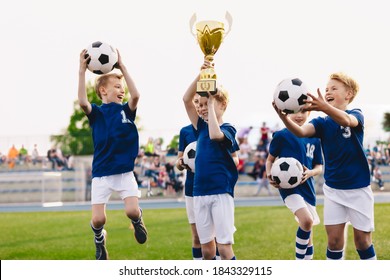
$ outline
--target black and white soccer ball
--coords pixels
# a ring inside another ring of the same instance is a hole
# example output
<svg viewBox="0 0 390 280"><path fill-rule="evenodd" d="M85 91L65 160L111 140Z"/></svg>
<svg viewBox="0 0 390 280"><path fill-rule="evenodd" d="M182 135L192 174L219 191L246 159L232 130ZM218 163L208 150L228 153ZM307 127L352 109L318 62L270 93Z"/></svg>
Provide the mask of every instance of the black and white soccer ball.
<svg viewBox="0 0 390 280"><path fill-rule="evenodd" d="M301 163L297 159L290 157L281 157L276 160L272 165L271 172L272 180L276 182L281 188L288 189L294 188L299 185L302 179L303 175L303 167Z"/></svg>
<svg viewBox="0 0 390 280"><path fill-rule="evenodd" d="M191 171L195 173L195 166L196 148L197 142L195 141L187 145L184 151L183 156L183 161L191 170Z"/></svg>
<svg viewBox="0 0 390 280"><path fill-rule="evenodd" d="M276 107L284 112L284 113L291 114L299 112L306 105L303 100L309 99L308 94L308 89L305 83L303 83L301 79L297 78L289 78L281 81L277 86L274 93L274 100Z"/></svg>
<svg viewBox="0 0 390 280"><path fill-rule="evenodd" d="M106 74L112 71L116 65L118 61L118 55L115 49L110 45L106 43L100 41L96 41L87 47L87 55L91 56L87 62L87 66L90 71L96 74Z"/></svg>

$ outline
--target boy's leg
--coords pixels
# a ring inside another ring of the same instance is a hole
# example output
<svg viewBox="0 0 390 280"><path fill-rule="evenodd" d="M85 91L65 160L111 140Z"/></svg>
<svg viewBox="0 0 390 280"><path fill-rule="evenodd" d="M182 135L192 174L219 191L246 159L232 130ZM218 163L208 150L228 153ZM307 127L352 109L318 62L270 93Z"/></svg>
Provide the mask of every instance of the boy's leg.
<svg viewBox="0 0 390 280"><path fill-rule="evenodd" d="M198 233L195 222L194 203L193 197L187 196L185 196L186 211L188 220L191 227L192 237L192 256L193 260L202 260L203 258L202 252L201 250L201 246Z"/></svg>
<svg viewBox="0 0 390 280"><path fill-rule="evenodd" d="M200 241L199 242L199 237L197 232L196 225L194 222L192 225L191 223L192 241L192 255L194 260L202 260L203 258Z"/></svg>
<svg viewBox="0 0 390 280"><path fill-rule="evenodd" d="M96 251L95 256L97 260L107 260L108 258L108 253L106 247L106 236L107 234L105 228L104 230L104 225L106 221L105 206L105 204L96 204L92 205L92 214L91 227L94 233L94 241L96 249Z"/></svg>
<svg viewBox="0 0 390 280"><path fill-rule="evenodd" d="M131 219L131 223L134 229L134 236L138 243L142 244L146 242L147 240L147 230L143 221L141 208L139 207L138 198L139 197L131 196L124 199L126 215Z"/></svg>
<svg viewBox="0 0 390 280"><path fill-rule="evenodd" d="M234 201L232 197L228 194L221 194L219 195L215 195L214 202L212 208L212 215L214 223L216 235L216 241L218 245L218 250L222 260L232 260L236 259L233 250L234 237L233 236L236 229L234 225Z"/></svg>
<svg viewBox="0 0 390 280"><path fill-rule="evenodd" d="M203 257L206 260L216 260L216 245L214 240L213 240L209 242L201 245Z"/></svg>
<svg viewBox="0 0 390 280"><path fill-rule="evenodd" d="M372 242L372 233L370 232L365 232L354 228L354 240L356 248L361 260L375 260L377 259L373 243Z"/></svg>
<svg viewBox="0 0 390 280"><path fill-rule="evenodd" d="M326 257L329 260L339 260L344 259L344 249L345 237L344 235L345 223L341 224L335 225L325 225L326 230L327 234L328 242Z"/></svg>
<svg viewBox="0 0 390 280"><path fill-rule="evenodd" d="M232 244L222 244L218 243L217 245L221 258L221 260L235 260L236 258L234 254Z"/></svg>

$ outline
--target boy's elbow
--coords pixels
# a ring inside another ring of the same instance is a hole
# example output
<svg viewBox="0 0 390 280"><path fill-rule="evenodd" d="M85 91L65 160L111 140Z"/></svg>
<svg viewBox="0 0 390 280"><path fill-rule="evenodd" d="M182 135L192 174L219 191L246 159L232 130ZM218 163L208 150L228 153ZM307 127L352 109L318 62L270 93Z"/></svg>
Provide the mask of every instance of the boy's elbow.
<svg viewBox="0 0 390 280"><path fill-rule="evenodd" d="M88 112L89 104L90 103L84 102L79 102L79 104L82 110L86 113Z"/></svg>
<svg viewBox="0 0 390 280"><path fill-rule="evenodd" d="M214 141L222 141L224 139L224 135L221 131L221 133L211 133L210 135L210 139Z"/></svg>
<svg viewBox="0 0 390 280"><path fill-rule="evenodd" d="M132 95L131 97L134 101L138 102L140 98L140 94L135 94L137 95Z"/></svg>
<svg viewBox="0 0 390 280"><path fill-rule="evenodd" d="M184 104L188 104L190 100L189 99L189 98L185 96L184 95L182 99L184 103Z"/></svg>

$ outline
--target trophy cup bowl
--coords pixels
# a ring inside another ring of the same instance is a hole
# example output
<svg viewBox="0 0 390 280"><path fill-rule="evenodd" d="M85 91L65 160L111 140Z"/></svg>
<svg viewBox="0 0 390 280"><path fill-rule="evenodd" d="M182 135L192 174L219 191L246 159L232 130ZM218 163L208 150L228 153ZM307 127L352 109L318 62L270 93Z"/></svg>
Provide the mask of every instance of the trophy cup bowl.
<svg viewBox="0 0 390 280"><path fill-rule="evenodd" d="M229 31L225 33L224 23L217 21L201 21L196 23L196 35L192 31L193 26L196 19L196 15L194 14L190 21L190 25L191 31L196 38L199 45L207 61L212 62L215 54L218 50L225 36L230 32L232 21L231 15L227 11L226 18L229 24ZM215 94L217 93L217 87L216 82L217 76L213 67L201 70L200 74L200 78L197 84L196 92L202 96L208 96L208 93Z"/></svg>

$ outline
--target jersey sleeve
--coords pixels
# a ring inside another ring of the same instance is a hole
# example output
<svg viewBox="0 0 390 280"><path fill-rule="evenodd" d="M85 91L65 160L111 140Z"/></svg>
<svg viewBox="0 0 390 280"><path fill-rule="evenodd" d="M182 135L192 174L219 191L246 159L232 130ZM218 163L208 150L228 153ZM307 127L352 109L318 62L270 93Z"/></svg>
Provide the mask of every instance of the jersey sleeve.
<svg viewBox="0 0 390 280"><path fill-rule="evenodd" d="M362 126L360 127L364 128L364 117L361 110L359 109L354 109L350 111L349 110L349 114L353 115L358 120L359 126Z"/></svg>
<svg viewBox="0 0 390 280"><path fill-rule="evenodd" d="M322 138L323 130L324 120L326 120L322 117L318 117L313 119L308 123L310 123L314 126L315 130L315 134L311 137L318 138Z"/></svg>
<svg viewBox="0 0 390 280"><path fill-rule="evenodd" d="M90 113L87 116L87 117L89 121L90 126L92 126L96 118L96 115L98 108L96 104L91 104L91 108L92 108Z"/></svg>
<svg viewBox="0 0 390 280"><path fill-rule="evenodd" d="M224 146L228 149L230 153L232 153L239 150L239 147L235 137L236 137L236 130L233 125L227 124L225 124L220 127L222 132L224 135L225 136L223 141L222 142Z"/></svg>
<svg viewBox="0 0 390 280"><path fill-rule="evenodd" d="M317 139L317 141L315 143L315 147L313 159L312 166L314 167L316 165L323 165L323 157L321 143L319 139Z"/></svg>
<svg viewBox="0 0 390 280"><path fill-rule="evenodd" d="M137 109L136 108L133 112L130 108L128 104L128 102L126 102L126 103L122 105L123 109L125 112L127 117L129 117L129 119L133 122L135 122L136 114Z"/></svg>
<svg viewBox="0 0 390 280"><path fill-rule="evenodd" d="M180 152L184 152L185 146L186 148L185 137L186 139L185 135L185 131L183 128L180 130L179 137L179 144L178 151Z"/></svg>
<svg viewBox="0 0 390 280"><path fill-rule="evenodd" d="M269 153L274 157L278 157L281 153L281 152L283 145L283 137L281 132L275 132L273 135L272 141L270 142L269 149Z"/></svg>
<svg viewBox="0 0 390 280"><path fill-rule="evenodd" d="M193 129L193 131L196 138L197 139L199 135L199 130L200 132L202 128L207 125L205 121L200 117L198 117L197 125L197 129L196 130L194 126Z"/></svg>

